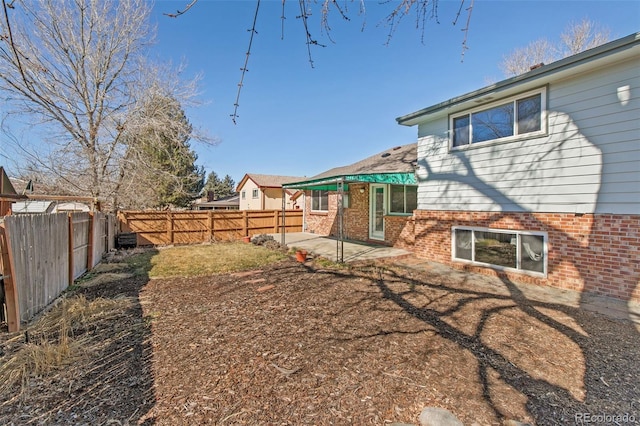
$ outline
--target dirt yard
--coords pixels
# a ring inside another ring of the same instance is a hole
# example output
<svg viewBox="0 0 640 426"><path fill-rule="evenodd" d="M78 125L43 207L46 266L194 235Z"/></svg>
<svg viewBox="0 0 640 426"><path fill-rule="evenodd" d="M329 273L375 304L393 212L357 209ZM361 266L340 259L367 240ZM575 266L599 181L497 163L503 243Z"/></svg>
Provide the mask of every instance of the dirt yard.
<svg viewBox="0 0 640 426"><path fill-rule="evenodd" d="M131 302L118 312L74 330L74 337L88 343L74 362L47 375L28 377L0 394L0 424L15 425L31 424L288 425L382 425L395 422L416 424L419 413L426 405L447 408L466 425L500 425L510 419L537 425L573 425L577 414L634 416L640 422L640 349L638 332L632 324L567 306L529 301L511 284L475 286L473 276L461 273L442 275L432 270L419 271L386 264L371 264L342 268L310 262L304 265L289 259L260 270L195 278L153 279L125 275L77 290L88 299L126 297ZM24 346L24 335L3 335L0 339L0 363Z"/></svg>

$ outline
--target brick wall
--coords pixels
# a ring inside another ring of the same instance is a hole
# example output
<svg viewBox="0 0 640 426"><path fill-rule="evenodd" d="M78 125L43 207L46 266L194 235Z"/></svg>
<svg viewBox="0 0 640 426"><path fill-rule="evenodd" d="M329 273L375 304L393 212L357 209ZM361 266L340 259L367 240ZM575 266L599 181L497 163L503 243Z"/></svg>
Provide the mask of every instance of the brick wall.
<svg viewBox="0 0 640 426"><path fill-rule="evenodd" d="M350 184L348 193L350 200L350 207L344 209L343 227L345 238L363 241L368 240L368 185L364 184ZM338 206L337 208L338 194L335 192L329 192L328 199L328 212L311 212L311 193L309 190L306 197L307 227L308 232L316 233L322 235L338 235ZM359 191L364 188L364 193Z"/></svg>
<svg viewBox="0 0 640 426"><path fill-rule="evenodd" d="M451 227L456 226L471 226L511 230L542 231L548 233L548 274L546 278L534 277L515 272L504 272L507 277L515 281L554 286L574 290L591 292L640 302L640 215L614 215L529 213L469 212L415 210L414 215L414 238L413 251L421 257L462 269L496 275L499 271L451 261Z"/></svg>
<svg viewBox="0 0 640 426"><path fill-rule="evenodd" d="M369 184L349 184L349 190L350 206L344 210L344 217L343 222L345 238L360 241L369 241L369 203ZM311 201L310 192L307 192L306 202L307 222L307 231L323 235L338 235L337 208L337 193L329 191L328 212L311 212ZM409 249L413 244L413 222L411 216L385 216L385 244L397 247ZM380 241L374 240L374 242L383 243Z"/></svg>

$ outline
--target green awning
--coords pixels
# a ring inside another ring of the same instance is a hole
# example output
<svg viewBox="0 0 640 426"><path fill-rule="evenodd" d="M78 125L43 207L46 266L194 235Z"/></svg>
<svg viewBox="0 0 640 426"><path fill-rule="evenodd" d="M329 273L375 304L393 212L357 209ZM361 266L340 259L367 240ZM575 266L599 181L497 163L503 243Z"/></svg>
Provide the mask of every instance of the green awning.
<svg viewBox="0 0 640 426"><path fill-rule="evenodd" d="M410 185L417 185L417 181L414 173L378 173L376 174L365 174L353 175L337 176L306 181L291 183L282 185L284 189L315 190L320 190L337 191L337 183L344 182L344 190L348 190L348 183L370 183L387 184Z"/></svg>

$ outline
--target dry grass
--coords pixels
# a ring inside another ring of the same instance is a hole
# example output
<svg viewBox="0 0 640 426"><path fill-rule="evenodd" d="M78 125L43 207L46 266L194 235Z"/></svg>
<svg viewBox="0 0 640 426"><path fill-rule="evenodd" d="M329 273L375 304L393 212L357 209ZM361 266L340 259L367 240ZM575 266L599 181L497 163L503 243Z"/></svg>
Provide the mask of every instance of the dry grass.
<svg viewBox="0 0 640 426"><path fill-rule="evenodd" d="M15 345L15 350L0 358L0 390L7 389L18 383L24 383L31 376L41 376L71 364L85 353L89 342L85 340L73 338L77 331L88 328L115 315L131 306L132 300L128 298L105 299L99 298L89 301L84 296L80 295L63 299L25 331L24 335L20 334L11 340L15 341L24 339L26 343Z"/></svg>
<svg viewBox="0 0 640 426"><path fill-rule="evenodd" d="M150 278L190 277L210 275L263 267L286 258L286 254L282 252L271 250L252 244L234 242L230 243L220 243L203 245L166 248L161 250L151 258L151 269L148 274Z"/></svg>

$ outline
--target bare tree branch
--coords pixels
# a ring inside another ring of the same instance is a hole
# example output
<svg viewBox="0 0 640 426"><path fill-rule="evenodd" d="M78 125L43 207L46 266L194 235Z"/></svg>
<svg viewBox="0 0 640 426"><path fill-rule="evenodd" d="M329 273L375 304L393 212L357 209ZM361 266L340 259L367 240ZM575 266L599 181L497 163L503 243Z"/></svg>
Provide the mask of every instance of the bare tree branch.
<svg viewBox="0 0 640 426"><path fill-rule="evenodd" d="M120 184L122 163L127 161L127 140L123 136L135 126L136 113L155 86L165 87L170 95L181 102L194 96L193 88L179 89L180 79L172 72L156 73L153 65L143 61L147 46L154 37L148 24L150 7L146 0L122 0L118 2L105 2L101 0L16 0L13 8L4 0L0 22L0 90L7 100L5 117L21 118L31 131L39 131L42 141L36 146L26 146L21 150L30 163L45 172L61 185L77 194L116 199Z"/></svg>
<svg viewBox="0 0 640 426"><path fill-rule="evenodd" d="M234 104L234 111L231 115L233 123L237 125L237 120L238 116L237 112L239 107L239 103L242 87L243 89L244 79L245 75L248 70L248 66L249 58L251 54L251 50L253 42L253 38L256 33L257 35L256 26L260 4L260 0L257 0L253 23L251 29L249 30L250 34L249 43L245 58L244 66L241 69L241 76L240 81L238 84L238 89L235 103Z"/></svg>
<svg viewBox="0 0 640 426"><path fill-rule="evenodd" d="M560 37L560 41L554 44L546 39L540 39L532 42L526 47L516 49L505 56L499 65L505 76L509 77L519 75L529 71L534 68L543 64L547 64L608 42L610 38L610 31L589 20L584 20L578 23L570 23Z"/></svg>
<svg viewBox="0 0 640 426"><path fill-rule="evenodd" d="M198 0L193 0L181 11L182 10L177 10L176 13L172 14L173 13L164 13L164 15L169 17L176 18L181 15L185 14L191 7L196 4Z"/></svg>

